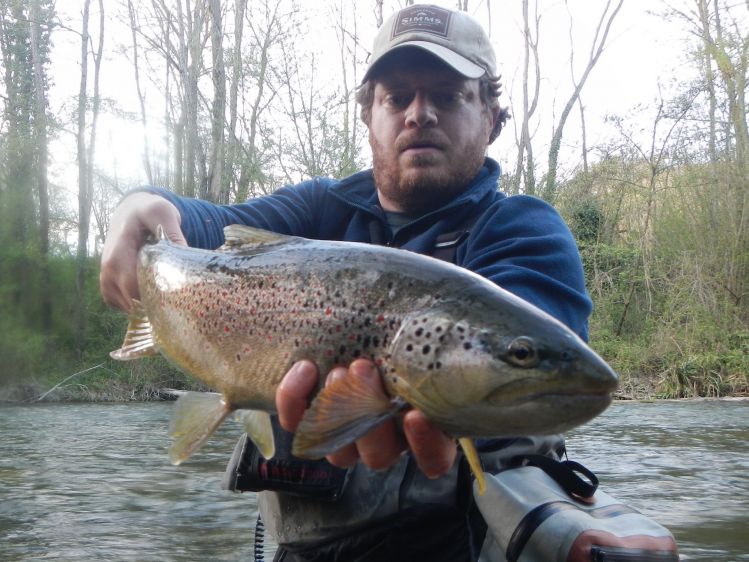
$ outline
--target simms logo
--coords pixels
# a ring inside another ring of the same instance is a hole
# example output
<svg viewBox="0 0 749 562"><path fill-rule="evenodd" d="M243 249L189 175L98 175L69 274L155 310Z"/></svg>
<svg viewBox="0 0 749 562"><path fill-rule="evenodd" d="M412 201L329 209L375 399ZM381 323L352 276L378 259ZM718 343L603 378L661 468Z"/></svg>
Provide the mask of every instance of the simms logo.
<svg viewBox="0 0 749 562"><path fill-rule="evenodd" d="M401 10L397 17L392 36L394 38L402 34L414 31L426 32L446 37L448 33L450 14L448 10L435 7L413 6L408 8Z"/></svg>

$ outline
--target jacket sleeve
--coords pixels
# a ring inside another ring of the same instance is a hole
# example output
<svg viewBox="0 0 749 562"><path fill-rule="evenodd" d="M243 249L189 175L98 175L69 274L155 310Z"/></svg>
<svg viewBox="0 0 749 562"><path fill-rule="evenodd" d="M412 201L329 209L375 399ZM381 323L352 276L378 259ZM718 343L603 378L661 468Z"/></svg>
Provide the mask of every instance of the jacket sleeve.
<svg viewBox="0 0 749 562"><path fill-rule="evenodd" d="M540 199L527 196L515 196L505 198L495 203L490 212L485 213L475 225L459 259L460 264L535 305L564 323L586 341L588 336L587 320L592 309L592 303L586 289L581 258L572 234L555 209Z"/></svg>
<svg viewBox="0 0 749 562"><path fill-rule="evenodd" d="M261 228L283 234L311 237L315 236L318 211L324 203L325 191L325 179L313 179L294 186L285 186L269 195L255 198L243 203L230 205L219 205L208 201L183 197L164 189L149 187L136 189L161 196L173 203L181 214L181 227L190 246L206 249L215 249L224 243L223 227L232 224L240 224Z"/></svg>

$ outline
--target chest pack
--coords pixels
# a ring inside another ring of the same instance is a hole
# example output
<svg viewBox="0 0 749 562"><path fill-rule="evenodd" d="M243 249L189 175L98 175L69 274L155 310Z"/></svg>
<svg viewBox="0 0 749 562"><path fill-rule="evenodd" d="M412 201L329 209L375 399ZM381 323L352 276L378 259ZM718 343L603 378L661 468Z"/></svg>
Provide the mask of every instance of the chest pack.
<svg viewBox="0 0 749 562"><path fill-rule="evenodd" d="M672 535L666 528L597 488L597 478L577 463L555 461L546 457L529 455L511 460L511 467L494 474L486 474L487 489L483 497L474 491L474 498L489 528L481 552L480 562L678 562L679 558L676 544ZM578 471L586 477L587 481L579 478Z"/></svg>

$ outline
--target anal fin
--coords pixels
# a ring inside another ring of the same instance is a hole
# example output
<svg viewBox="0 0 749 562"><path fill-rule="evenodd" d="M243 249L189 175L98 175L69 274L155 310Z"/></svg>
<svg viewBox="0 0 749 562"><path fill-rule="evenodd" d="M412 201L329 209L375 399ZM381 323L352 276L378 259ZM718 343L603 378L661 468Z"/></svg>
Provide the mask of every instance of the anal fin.
<svg viewBox="0 0 749 562"><path fill-rule="evenodd" d="M175 440L169 450L170 459L173 464L178 465L188 458L203 445L233 410L223 399L220 394L211 393L187 392L180 397L175 405L175 411L170 424L170 436Z"/></svg>

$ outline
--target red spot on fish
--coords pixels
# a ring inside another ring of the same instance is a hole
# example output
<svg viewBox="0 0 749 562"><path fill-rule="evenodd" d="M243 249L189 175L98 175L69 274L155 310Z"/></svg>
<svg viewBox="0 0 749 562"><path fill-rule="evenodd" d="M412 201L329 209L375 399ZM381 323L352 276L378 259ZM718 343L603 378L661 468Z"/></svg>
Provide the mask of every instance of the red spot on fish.
<svg viewBox="0 0 749 562"><path fill-rule="evenodd" d="M328 315L328 316L332 314L332 310L329 306L325 311L325 314Z"/></svg>
<svg viewBox="0 0 749 562"><path fill-rule="evenodd" d="M376 322L381 323L385 321L385 318L383 314L377 315Z"/></svg>
<svg viewBox="0 0 749 562"><path fill-rule="evenodd" d="M225 326L224 329L224 331L228 333L229 331L230 333L230 329L229 326Z"/></svg>
<svg viewBox="0 0 749 562"><path fill-rule="evenodd" d="M326 353L326 356L331 357L334 355L334 350L332 349L327 349L325 353Z"/></svg>

